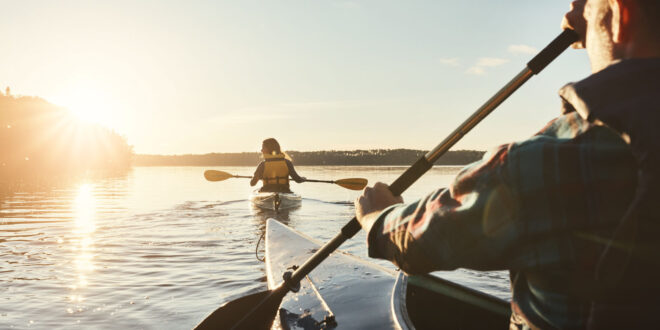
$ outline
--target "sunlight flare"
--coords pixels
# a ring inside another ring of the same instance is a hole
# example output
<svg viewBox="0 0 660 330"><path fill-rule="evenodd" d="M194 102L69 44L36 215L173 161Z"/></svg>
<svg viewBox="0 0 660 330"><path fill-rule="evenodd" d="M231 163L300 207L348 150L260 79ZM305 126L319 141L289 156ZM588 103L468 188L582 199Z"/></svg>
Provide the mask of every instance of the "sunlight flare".
<svg viewBox="0 0 660 330"><path fill-rule="evenodd" d="M75 118L84 123L95 123L110 127L112 126L112 117L113 107L110 96L105 93L102 88L96 87L92 84L82 84L71 88L54 99L55 103L67 109Z"/></svg>

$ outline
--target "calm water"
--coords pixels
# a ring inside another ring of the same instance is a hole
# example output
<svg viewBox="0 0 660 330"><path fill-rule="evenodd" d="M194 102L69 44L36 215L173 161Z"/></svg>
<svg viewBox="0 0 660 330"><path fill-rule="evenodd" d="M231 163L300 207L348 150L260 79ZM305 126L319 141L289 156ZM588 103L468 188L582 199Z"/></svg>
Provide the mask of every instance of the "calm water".
<svg viewBox="0 0 660 330"><path fill-rule="evenodd" d="M264 264L256 259L258 241L265 228L265 218L275 217L286 224L322 241L330 240L353 215L353 201L359 193L330 184L316 183L292 184L292 189L304 197L301 208L278 214L265 213L251 208L246 197L252 189L246 179L231 179L221 182L206 182L202 175L205 169L215 169L248 176L254 169L245 167L137 167L124 176L100 179L79 180L37 192L16 192L0 199L0 328L103 328L180 329L191 328L222 303L266 288ZM404 167L300 167L297 172L309 178L329 180L350 177L365 177L372 183L377 180L391 182L404 171ZM484 273L460 270L455 272L443 272L439 275L508 300L509 294L507 272ZM447 185L458 169L454 167L435 167L403 195L406 200L411 200L437 187ZM345 250L365 258L365 235L361 233L341 247Z"/></svg>

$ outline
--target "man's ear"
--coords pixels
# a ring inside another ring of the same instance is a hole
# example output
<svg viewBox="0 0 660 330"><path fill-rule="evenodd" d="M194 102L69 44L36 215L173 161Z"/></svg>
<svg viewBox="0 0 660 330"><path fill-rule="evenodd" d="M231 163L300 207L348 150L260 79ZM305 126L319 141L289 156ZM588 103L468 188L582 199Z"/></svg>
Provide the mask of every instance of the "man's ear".
<svg viewBox="0 0 660 330"><path fill-rule="evenodd" d="M624 43L630 40L632 31L631 13L631 9L630 7L634 1L626 0L609 0L609 4L612 12L612 20L611 24L613 42L619 44Z"/></svg>

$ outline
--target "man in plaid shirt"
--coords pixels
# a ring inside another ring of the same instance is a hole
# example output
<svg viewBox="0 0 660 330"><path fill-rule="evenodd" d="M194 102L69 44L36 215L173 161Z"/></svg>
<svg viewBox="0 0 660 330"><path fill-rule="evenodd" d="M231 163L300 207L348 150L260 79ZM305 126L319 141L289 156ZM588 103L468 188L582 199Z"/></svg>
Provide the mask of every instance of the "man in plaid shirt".
<svg viewBox="0 0 660 330"><path fill-rule="evenodd" d="M633 202L640 200L639 182L647 182L658 175L645 175L644 167L654 173L660 170L660 162L653 163L660 154L658 133L660 122L660 19L658 0L577 0L564 18L563 27L575 29L583 38L574 47L587 48L593 74L583 81L565 86L559 91L564 104L561 115L530 139L501 146L486 154L482 160L463 169L448 188L439 189L413 203L403 204L402 198L392 196L386 184L376 183L373 188L366 188L356 202L356 216L368 234L368 248L370 257L390 260L408 273L425 273L437 270L450 270L462 267L480 270L509 270L513 294L511 328L576 328L614 326L602 321L606 313L599 313L600 320L593 321L593 307L598 288L594 283L604 249L617 245L611 243L616 230ZM657 315L642 320L635 314L616 314L624 307L615 307L609 317L614 320L637 326L660 321ZM652 309L648 307L645 314L659 314Z"/></svg>

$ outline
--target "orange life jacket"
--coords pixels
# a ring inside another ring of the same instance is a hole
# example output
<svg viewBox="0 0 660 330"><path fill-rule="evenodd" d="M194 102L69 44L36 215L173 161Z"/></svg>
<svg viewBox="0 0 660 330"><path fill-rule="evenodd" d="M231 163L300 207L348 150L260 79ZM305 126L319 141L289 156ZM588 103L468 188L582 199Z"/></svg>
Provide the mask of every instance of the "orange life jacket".
<svg viewBox="0 0 660 330"><path fill-rule="evenodd" d="M265 160L264 165L264 169L262 181L264 186L269 185L283 185L288 187L289 183L289 170L285 158L284 154L280 154L276 155L264 155Z"/></svg>

